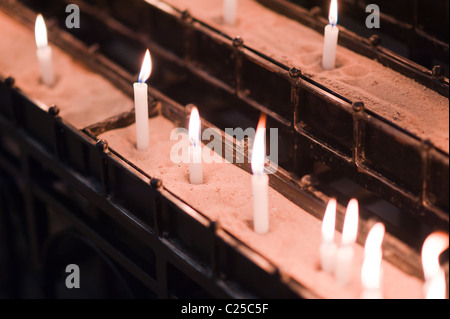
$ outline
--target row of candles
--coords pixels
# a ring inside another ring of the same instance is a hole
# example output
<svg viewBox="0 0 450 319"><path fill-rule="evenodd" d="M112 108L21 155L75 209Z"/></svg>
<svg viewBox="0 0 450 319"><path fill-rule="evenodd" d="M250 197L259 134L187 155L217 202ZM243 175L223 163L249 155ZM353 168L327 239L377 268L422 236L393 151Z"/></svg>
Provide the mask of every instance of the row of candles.
<svg viewBox="0 0 450 319"><path fill-rule="evenodd" d="M322 223L322 236L320 250L320 261L322 270L334 274L339 285L344 286L351 282L354 257L354 247L357 236L359 216L358 200L352 199L348 204L345 217L340 246L335 244L335 226L337 203L335 199L331 199L327 206ZM253 201L253 226L256 233L263 235L269 231L269 203L268 199L269 185L268 175L264 172L265 162L265 131L266 117L262 115L258 124L254 140L251 160ZM382 298L381 280L382 276L382 245L385 229L383 223L377 223L372 228L367 237L364 249L364 258L361 273L361 281L363 288L362 298ZM432 234L425 240L422 251L422 263L425 277L424 294L425 298L446 298L446 286L445 273L439 263L439 255L448 248L448 235L438 232ZM136 148L142 152L149 148L148 94L148 86L146 82L152 73L152 62L149 49L145 54L137 82L133 84L136 122ZM189 179L191 184L203 184L203 179L201 135L201 122L198 108L192 107L189 123ZM47 32L43 18L40 13L36 20L35 31L37 50L37 55L41 69L41 78L43 83L49 86L53 84L55 79L52 63L52 51L47 40ZM338 34L337 21L337 0L332 0L329 15L330 24L325 27L324 48L322 63L324 69L334 69ZM236 15L237 0L224 0L224 16L227 23L235 23Z"/></svg>
<svg viewBox="0 0 450 319"><path fill-rule="evenodd" d="M336 199L332 198L328 202L322 223L322 234L320 249L320 264L323 271L334 274L338 285L345 286L351 282L353 267L354 247L357 237L359 208L357 199L351 199L347 205L340 245L335 244L335 227L337 204ZM362 289L361 299L383 299L382 279L383 273L382 263L383 257L382 245L385 233L385 225L379 221L370 229L365 242L361 272L361 281ZM447 290L445 271L441 266L439 260L440 255L449 247L449 235L442 232L434 232L425 239L422 248L422 265L425 281L423 289L423 296L427 299L445 299Z"/></svg>

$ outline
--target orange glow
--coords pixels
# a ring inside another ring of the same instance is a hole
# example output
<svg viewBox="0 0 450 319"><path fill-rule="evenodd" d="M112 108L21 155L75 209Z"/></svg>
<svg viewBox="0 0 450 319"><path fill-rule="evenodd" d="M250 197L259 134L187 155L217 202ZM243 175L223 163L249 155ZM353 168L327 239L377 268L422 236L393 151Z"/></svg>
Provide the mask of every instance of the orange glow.
<svg viewBox="0 0 450 319"><path fill-rule="evenodd" d="M146 82L150 76L152 71L152 61L149 50L147 48L147 50L144 57L140 73L138 79L139 82L142 83Z"/></svg>
<svg viewBox="0 0 450 319"><path fill-rule="evenodd" d="M266 119L266 115L262 114L259 121L254 140L252 155L251 164L253 174L261 174L264 172L265 156L266 151L265 148L265 141Z"/></svg>
<svg viewBox="0 0 450 319"><path fill-rule="evenodd" d="M35 24L35 38L37 47L40 48L46 47L48 44L47 34L47 30L44 19L42 15L43 14L38 14Z"/></svg>
<svg viewBox="0 0 450 319"><path fill-rule="evenodd" d="M332 243L334 240L335 229L336 211L337 203L336 199L333 198L329 200L323 220L322 227L322 238L324 243Z"/></svg>
<svg viewBox="0 0 450 319"><path fill-rule="evenodd" d="M337 24L338 18L338 5L337 0L332 0L330 4L329 17L329 23L334 26Z"/></svg>
<svg viewBox="0 0 450 319"><path fill-rule="evenodd" d="M358 227L359 215L359 207L357 199L351 199L347 207L344 223L343 229L342 233L341 246L349 246L354 244L356 240Z"/></svg>

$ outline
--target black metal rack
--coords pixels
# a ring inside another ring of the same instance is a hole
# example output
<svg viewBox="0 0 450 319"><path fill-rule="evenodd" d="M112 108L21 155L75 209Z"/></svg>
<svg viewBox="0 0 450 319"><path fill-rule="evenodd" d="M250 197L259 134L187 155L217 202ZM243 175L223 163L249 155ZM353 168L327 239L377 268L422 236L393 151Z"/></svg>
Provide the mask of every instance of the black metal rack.
<svg viewBox="0 0 450 319"><path fill-rule="evenodd" d="M203 106L204 127L228 127L226 112L235 111L242 116L233 125L255 124L260 112L268 113L268 127L278 127L280 141L287 141L287 145L280 149L280 171L271 178L271 185L312 214L321 217L327 196L319 196L313 179L303 177L315 176L314 165L319 162L357 182L370 192L406 211L408 216L435 229L448 229L448 155L377 115L364 109L364 101L351 101L314 82L296 69L277 62L250 48L239 38L234 39L196 19L185 12L180 12L158 1L131 1L125 5L120 1L75 1L83 11L83 23L90 25L89 32L73 30L71 35L63 30L65 1L0 1L2 7L27 25L32 26L35 9L54 19L49 38L108 79L131 97L131 84L139 66L129 61L139 61L112 49L112 42L138 57L149 46L156 64L149 94L161 103L163 115L175 122L184 123L185 113L183 105L193 103ZM133 114L125 114L82 130L75 128L58 116L57 107L46 111L15 87L12 79L1 79L0 84L0 163L5 180L15 184L16 194L24 204L28 242L36 264L45 269L57 258L47 252L71 231L56 236L48 226L51 221L63 217L106 255L114 273L130 273L138 281L131 290L138 296L183 297L194 290L201 296L230 297L315 297L300 284L283 275L277 268L204 216L164 189L163 184L140 170L96 137L102 132L133 123ZM405 246L391 235L386 244L391 260L405 271L419 277L421 273L417 247ZM214 92L214 102L198 92ZM172 284L175 277L184 284ZM246 265L237 271L235 264ZM325 118L330 125L320 125ZM242 164L243 169L249 170L248 164ZM258 284L265 281L264 290Z"/></svg>

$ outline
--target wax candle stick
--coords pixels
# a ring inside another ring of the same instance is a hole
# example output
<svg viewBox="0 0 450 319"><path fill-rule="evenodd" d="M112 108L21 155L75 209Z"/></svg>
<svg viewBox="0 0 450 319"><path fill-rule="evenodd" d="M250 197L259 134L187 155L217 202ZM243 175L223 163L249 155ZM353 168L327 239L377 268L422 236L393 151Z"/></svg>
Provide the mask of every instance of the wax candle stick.
<svg viewBox="0 0 450 319"><path fill-rule="evenodd" d="M237 15L237 4L238 0L224 0L223 5L223 15L224 21L226 24L233 25L236 23Z"/></svg>
<svg viewBox="0 0 450 319"><path fill-rule="evenodd" d="M356 199L351 199L347 207L342 235L341 242L340 246L337 252L335 272L335 276L338 284L342 286L348 285L351 280L351 277L353 268L354 250L354 245L356 241L358 225L359 213L358 203Z"/></svg>
<svg viewBox="0 0 450 319"><path fill-rule="evenodd" d="M367 237L364 250L364 259L361 272L361 280L363 291L361 295L361 299L382 299L383 296L381 288L381 284L382 270L381 266L382 260L382 243L385 232L385 226L381 223L377 223L371 229Z"/></svg>
<svg viewBox="0 0 450 319"><path fill-rule="evenodd" d="M41 13L37 15L35 26L35 37L37 48L36 54L37 54L41 72L41 79L44 84L50 86L54 83L55 78L54 74L52 56L52 48L48 44L47 34L47 30L44 19Z"/></svg>
<svg viewBox="0 0 450 319"><path fill-rule="evenodd" d="M266 116L262 115L259 122L255 136L253 147L251 162L252 172L253 170L252 180L253 202L254 231L259 234L266 234L269 230L269 219L268 186L269 180L268 175L264 173L265 157L265 128Z"/></svg>
<svg viewBox="0 0 450 319"><path fill-rule="evenodd" d="M146 82L150 75L152 70L152 63L149 51L148 49L145 54L141 69L138 80L138 82L133 84L134 92L135 109L136 131L136 146L138 150L146 150L149 145L149 134L148 111L148 87Z"/></svg>
<svg viewBox="0 0 450 319"><path fill-rule="evenodd" d="M442 277L442 268L439 262L439 257L449 246L449 238L448 234L441 232L435 232L428 236L424 242L422 249L422 265L424 273L425 283L423 289L424 297L428 299L444 299L446 294L446 290L445 275Z"/></svg>
<svg viewBox="0 0 450 319"><path fill-rule="evenodd" d="M329 18L329 24L325 27L324 36L324 43L323 50L322 65L323 69L328 70L334 69L335 65L336 53L338 40L339 30L337 26L338 14L337 4L337 0L332 0L330 5Z"/></svg>
<svg viewBox="0 0 450 319"><path fill-rule="evenodd" d="M440 269L432 278L427 280L425 285L426 289L424 291L425 295L425 299L446 299L446 292L447 288L446 279L445 273L443 269Z"/></svg>
<svg viewBox="0 0 450 319"><path fill-rule="evenodd" d="M190 184L202 184L203 182L202 152L201 141L201 123L199 113L197 108L193 107L191 112L189 124L189 139L190 143L189 150L189 156L190 160L189 164L190 172Z"/></svg>
<svg viewBox="0 0 450 319"><path fill-rule="evenodd" d="M320 248L320 258L321 266L322 270L328 272L332 273L334 270L336 249L336 245L334 241L335 227L336 211L337 203L335 198L329 200L323 220L322 227L322 240Z"/></svg>

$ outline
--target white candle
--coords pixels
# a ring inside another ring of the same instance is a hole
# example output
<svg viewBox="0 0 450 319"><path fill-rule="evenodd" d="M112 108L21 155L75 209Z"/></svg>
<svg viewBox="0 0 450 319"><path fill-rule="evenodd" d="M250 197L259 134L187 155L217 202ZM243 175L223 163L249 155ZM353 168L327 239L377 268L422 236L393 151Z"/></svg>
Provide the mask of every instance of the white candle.
<svg viewBox="0 0 450 319"><path fill-rule="evenodd" d="M150 55L149 50L147 50L143 61L141 70L139 75L138 82L133 84L134 91L135 111L136 133L136 146L138 150L146 150L149 145L149 134L148 111L148 87L145 82L149 77L151 73L152 69L152 64Z"/></svg>
<svg viewBox="0 0 450 319"><path fill-rule="evenodd" d="M35 25L35 37L37 48L36 54L37 54L41 72L41 80L45 85L50 86L53 84L55 79L54 74L52 59L52 48L48 44L47 33L47 29L42 15L38 14Z"/></svg>
<svg viewBox="0 0 450 319"><path fill-rule="evenodd" d="M381 269L382 257L382 243L385 232L385 226L381 223L377 223L371 229L367 237L364 250L364 259L361 272L361 280L363 291L361 295L361 299L382 299L383 297L381 287L382 267Z"/></svg>
<svg viewBox="0 0 450 319"><path fill-rule="evenodd" d="M446 292L447 288L446 279L445 273L443 269L440 269L432 278L427 280L424 293L425 293L425 299L446 299Z"/></svg>
<svg viewBox="0 0 450 319"><path fill-rule="evenodd" d="M193 107L191 112L189 124L189 138L190 144L189 149L190 163L189 161L190 175L190 184L202 184L203 182L202 154L201 139L200 137L201 133L201 123L199 113L197 108Z"/></svg>
<svg viewBox="0 0 450 319"><path fill-rule="evenodd" d="M337 203L335 198L329 200L323 220L322 225L322 240L320 248L320 261L322 270L328 272L332 273L334 270L336 251L336 245L334 241L335 227L336 211Z"/></svg>
<svg viewBox="0 0 450 319"><path fill-rule="evenodd" d="M269 230L269 214L268 191L269 177L264 173L265 155L265 126L266 116L262 115L259 122L254 140L251 162L252 172L253 170L252 180L253 202L253 207L254 231L259 234L266 234Z"/></svg>
<svg viewBox="0 0 450 319"><path fill-rule="evenodd" d="M238 0L224 0L223 5L223 15L224 21L226 24L233 25L236 23L237 15L237 4Z"/></svg>
<svg viewBox="0 0 450 319"><path fill-rule="evenodd" d="M351 199L347 207L341 241L341 244L337 252L335 271L335 275L338 285L344 286L350 283L353 269L354 247L353 247L356 241L358 225L359 213L358 203L356 199Z"/></svg>
<svg viewBox="0 0 450 319"><path fill-rule="evenodd" d="M439 255L449 247L449 238L448 234L441 232L435 232L428 236L424 242L422 249L422 265L424 273L425 283L423 289L424 297L428 299L441 299L445 298L446 292L445 274L441 275L443 271L439 262Z"/></svg>
<svg viewBox="0 0 450 319"><path fill-rule="evenodd" d="M337 0L332 0L330 6L329 16L329 20L330 24L325 27L324 36L324 41L322 63L323 69L328 70L334 69L335 65L336 54L337 46L338 41L339 29L336 25L337 25L338 12L337 5Z"/></svg>

